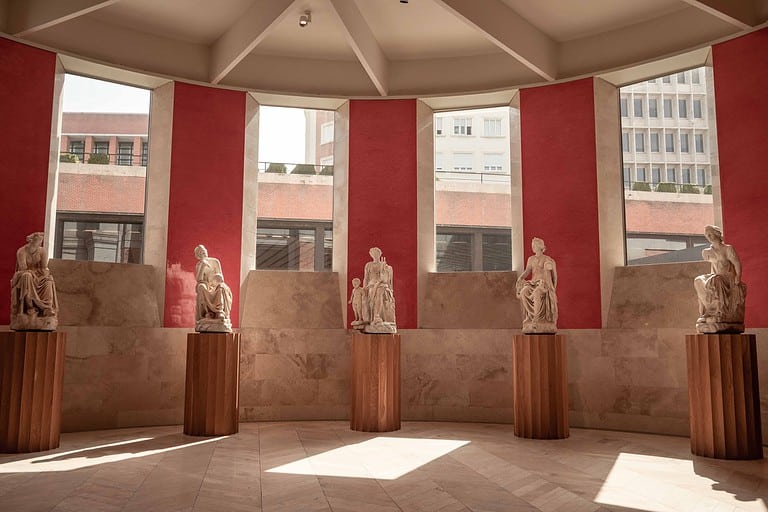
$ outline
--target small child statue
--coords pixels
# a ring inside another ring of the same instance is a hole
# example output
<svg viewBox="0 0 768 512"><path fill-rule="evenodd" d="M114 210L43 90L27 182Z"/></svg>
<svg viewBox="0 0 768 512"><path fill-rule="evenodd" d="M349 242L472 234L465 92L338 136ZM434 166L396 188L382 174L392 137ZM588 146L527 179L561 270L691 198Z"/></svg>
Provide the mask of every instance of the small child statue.
<svg viewBox="0 0 768 512"><path fill-rule="evenodd" d="M358 278L354 278L352 281L353 289L348 303L353 305L352 306L355 318L351 323L351 326L356 329L362 329L364 326L362 315L362 310L364 298L364 290L360 285L362 281Z"/></svg>

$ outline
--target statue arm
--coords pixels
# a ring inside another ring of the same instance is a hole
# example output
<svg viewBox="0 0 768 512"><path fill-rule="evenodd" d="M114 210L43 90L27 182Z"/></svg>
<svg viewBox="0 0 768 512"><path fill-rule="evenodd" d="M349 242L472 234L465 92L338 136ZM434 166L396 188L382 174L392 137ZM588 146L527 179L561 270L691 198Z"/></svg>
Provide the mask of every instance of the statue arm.
<svg viewBox="0 0 768 512"><path fill-rule="evenodd" d="M16 266L16 271L21 271L28 270L28 266L26 258L24 252L24 246L17 251Z"/></svg>
<svg viewBox="0 0 768 512"><path fill-rule="evenodd" d="M524 279L529 275L531 274L532 270L532 257L530 257L527 261L526 267L524 271L520 275L517 280L520 281Z"/></svg>
<svg viewBox="0 0 768 512"><path fill-rule="evenodd" d="M553 287L557 289L557 285L558 279L557 270L555 261L551 258L552 268L552 279Z"/></svg>
<svg viewBox="0 0 768 512"><path fill-rule="evenodd" d="M734 279L735 284L739 284L741 279L741 265L740 260L738 256L732 246L728 246L727 255L728 259L733 265L735 274Z"/></svg>

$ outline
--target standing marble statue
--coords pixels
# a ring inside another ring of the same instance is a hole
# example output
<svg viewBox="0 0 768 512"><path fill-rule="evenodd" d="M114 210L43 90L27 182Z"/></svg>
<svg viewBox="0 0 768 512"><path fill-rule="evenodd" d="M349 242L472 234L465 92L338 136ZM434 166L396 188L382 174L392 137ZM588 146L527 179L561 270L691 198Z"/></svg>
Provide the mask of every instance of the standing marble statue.
<svg viewBox="0 0 768 512"><path fill-rule="evenodd" d="M195 272L197 283L196 287L195 330L199 332L232 332L232 327L230 317L232 302L232 292L224 281L220 260L208 256L207 250L203 245L199 245L193 250L198 261Z"/></svg>
<svg viewBox="0 0 768 512"><path fill-rule="evenodd" d="M396 333L395 302L393 288L393 269L382 256L382 251L377 247L373 247L368 251L373 260L365 264L362 287L356 286L354 281L359 279L353 280L353 294L350 300L354 308L356 301L360 306L359 316L356 310L355 320L351 322L352 327L368 333Z"/></svg>
<svg viewBox="0 0 768 512"><path fill-rule="evenodd" d="M36 330L51 331L56 330L58 322L57 316L58 310L58 303L54 280L48 268L48 257L45 250L42 246L44 236L44 232L35 232L26 237L27 243L17 250L15 272L11 281L11 313L10 328L19 331Z"/></svg>
<svg viewBox="0 0 768 512"><path fill-rule="evenodd" d="M733 247L723 242L722 230L718 226L708 225L704 229L705 236L711 245L702 251L702 258L711 263L711 273L699 276L694 279L694 286L698 299L700 316L697 321L696 328L699 333L740 333L744 331L744 321L746 286L741 280L741 263Z"/></svg>
<svg viewBox="0 0 768 512"><path fill-rule="evenodd" d="M557 273L555 261L550 257L543 254L546 248L543 240L539 238L532 238L532 245L533 255L529 257L525 270L519 277L516 283L516 296L520 301L523 318L522 323L522 332L529 334L554 334L557 329L558 306L556 293L557 281ZM531 280L524 279L531 274Z"/></svg>

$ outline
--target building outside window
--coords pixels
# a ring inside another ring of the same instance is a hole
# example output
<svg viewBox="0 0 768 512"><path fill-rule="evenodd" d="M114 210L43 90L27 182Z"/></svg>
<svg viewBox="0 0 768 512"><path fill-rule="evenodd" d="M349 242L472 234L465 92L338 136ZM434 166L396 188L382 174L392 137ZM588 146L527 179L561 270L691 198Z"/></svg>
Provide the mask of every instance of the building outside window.
<svg viewBox="0 0 768 512"><path fill-rule="evenodd" d="M649 98L649 117L653 118L657 118L658 116L658 103L656 98Z"/></svg>
<svg viewBox="0 0 768 512"><path fill-rule="evenodd" d="M70 140L69 145L69 153L76 156L80 162L85 161L85 144L83 140Z"/></svg>
<svg viewBox="0 0 768 512"><path fill-rule="evenodd" d="M673 133L665 133L665 151L668 153L675 153L674 135Z"/></svg>
<svg viewBox="0 0 768 512"><path fill-rule="evenodd" d="M704 138L703 134L699 133L698 133L694 135L695 145L695 149L696 153L704 153Z"/></svg>
<svg viewBox="0 0 768 512"><path fill-rule="evenodd" d="M685 72L680 72L682 73L678 73L677 78L677 83L680 84L685 84L686 82L686 76Z"/></svg>
<svg viewBox="0 0 768 512"><path fill-rule="evenodd" d="M435 153L435 167L436 171L443 171L444 169L444 154L442 153Z"/></svg>
<svg viewBox="0 0 768 512"><path fill-rule="evenodd" d="M118 142L118 146L117 165L123 165L128 166L133 165L133 142Z"/></svg>
<svg viewBox="0 0 768 512"><path fill-rule="evenodd" d="M686 118L688 117L687 108L687 100L685 99L680 99L678 100L679 110L679 117L682 118Z"/></svg>
<svg viewBox="0 0 768 512"><path fill-rule="evenodd" d="M471 172L474 170L473 165L473 153L465 153L453 153L453 170L461 172Z"/></svg>
<svg viewBox="0 0 768 512"><path fill-rule="evenodd" d="M652 182L653 184L657 184L661 182L661 171L660 167L653 167L652 170Z"/></svg>
<svg viewBox="0 0 768 512"><path fill-rule="evenodd" d="M326 122L321 125L321 134L320 143L323 144L332 143L334 140L334 122Z"/></svg>
<svg viewBox="0 0 768 512"><path fill-rule="evenodd" d="M626 98L621 98L620 101L620 113L621 117L628 117L628 99Z"/></svg>
<svg viewBox="0 0 768 512"><path fill-rule="evenodd" d="M624 152L628 152L630 151L629 134L628 132L623 132L622 135L622 151Z"/></svg>
<svg viewBox="0 0 768 512"><path fill-rule="evenodd" d="M504 155L501 153L484 153L484 166L483 168L484 172L488 172L501 173L503 170L503 161Z"/></svg>
<svg viewBox="0 0 768 512"><path fill-rule="evenodd" d="M697 184L702 187L706 186L707 179L706 178L706 170L703 168L697 168Z"/></svg>
<svg viewBox="0 0 768 512"><path fill-rule="evenodd" d="M693 101L693 104L694 118L699 119L703 118L702 117L702 104L701 100L697 99Z"/></svg>
<svg viewBox="0 0 768 512"><path fill-rule="evenodd" d="M93 152L95 154L109 154L109 141L94 141Z"/></svg>
<svg viewBox="0 0 768 512"><path fill-rule="evenodd" d="M484 121L484 136L489 137L500 137L503 135L502 130L502 119L490 119L486 118Z"/></svg>
<svg viewBox="0 0 768 512"><path fill-rule="evenodd" d="M443 118L441 117L437 117L434 119L435 133L437 136L443 135Z"/></svg>
<svg viewBox="0 0 768 512"><path fill-rule="evenodd" d="M639 182L647 182L646 169L645 167L637 167L636 172L636 181Z"/></svg>
<svg viewBox="0 0 768 512"><path fill-rule="evenodd" d="M454 135L472 135L472 118L462 117L458 117L453 120Z"/></svg>
<svg viewBox="0 0 768 512"><path fill-rule="evenodd" d="M690 184L692 183L691 170L689 167L686 167L682 169L682 182L685 184Z"/></svg>
<svg viewBox="0 0 768 512"><path fill-rule="evenodd" d="M633 102L633 105L634 117L643 117L643 99L639 98L635 98Z"/></svg>
<svg viewBox="0 0 768 512"><path fill-rule="evenodd" d="M675 168L673 167L670 167L666 168L666 181L670 183L677 183L677 173Z"/></svg>
<svg viewBox="0 0 768 512"><path fill-rule="evenodd" d="M687 133L681 133L680 136L680 151L683 153L688 153L689 151L689 137Z"/></svg>
<svg viewBox="0 0 768 512"><path fill-rule="evenodd" d="M141 164L141 166L147 167L148 163L148 142L142 142Z"/></svg>
<svg viewBox="0 0 768 512"><path fill-rule="evenodd" d="M657 132L652 132L650 135L650 140L651 152L659 152L660 150L659 137L659 133Z"/></svg>
<svg viewBox="0 0 768 512"><path fill-rule="evenodd" d="M672 99L668 98L664 98L663 101L664 118L671 118L673 117L672 112Z"/></svg>
<svg viewBox="0 0 768 512"><path fill-rule="evenodd" d="M645 134L642 132L636 132L635 135L635 151L638 152L644 152L645 150Z"/></svg>

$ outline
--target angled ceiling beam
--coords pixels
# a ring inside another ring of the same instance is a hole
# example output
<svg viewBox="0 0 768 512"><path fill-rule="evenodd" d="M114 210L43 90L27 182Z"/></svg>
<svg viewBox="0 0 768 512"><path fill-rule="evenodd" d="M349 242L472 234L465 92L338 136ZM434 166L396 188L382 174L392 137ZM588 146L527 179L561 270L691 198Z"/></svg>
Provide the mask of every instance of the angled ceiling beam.
<svg viewBox="0 0 768 512"><path fill-rule="evenodd" d="M291 6L300 0L256 0L246 13L219 38L210 48L211 60L210 72L209 74L211 83L217 84L223 80L257 45L263 41L270 31L290 13Z"/></svg>
<svg viewBox="0 0 768 512"><path fill-rule="evenodd" d="M721 20L731 24L743 30L748 29L763 22L758 14L758 9L757 0L682 0L685 2Z"/></svg>
<svg viewBox="0 0 768 512"><path fill-rule="evenodd" d="M120 0L58 0L54 1L44 0L8 0L7 11L7 32L20 37L73 19L114 4Z"/></svg>
<svg viewBox="0 0 768 512"><path fill-rule="evenodd" d="M381 96L386 96L388 92L388 72L389 64L387 58L359 10L354 0L329 0L343 28L345 38Z"/></svg>
<svg viewBox="0 0 768 512"><path fill-rule="evenodd" d="M462 21L479 32L487 39L504 51L515 58L544 79L551 81L557 79L558 43L519 15L507 5L500 0L434 0Z"/></svg>

